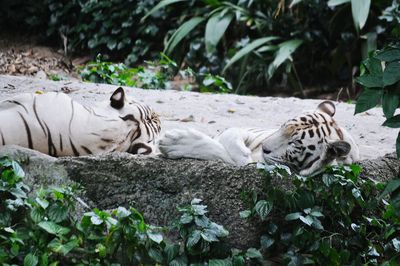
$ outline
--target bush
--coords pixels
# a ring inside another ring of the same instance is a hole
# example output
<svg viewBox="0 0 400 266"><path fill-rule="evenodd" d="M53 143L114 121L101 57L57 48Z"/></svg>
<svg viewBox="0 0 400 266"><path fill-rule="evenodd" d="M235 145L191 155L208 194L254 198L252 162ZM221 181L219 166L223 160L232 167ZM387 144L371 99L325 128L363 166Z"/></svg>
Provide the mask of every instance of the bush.
<svg viewBox="0 0 400 266"><path fill-rule="evenodd" d="M284 166L272 166L258 165L266 175L264 194L260 200L254 193L248 192L246 196L250 209L240 213L242 217L256 215L265 221L265 234L261 236L261 250L265 255L266 260L278 261L282 264L295 265L311 264L318 265L396 265L399 259L400 249L400 179L389 181L387 185L371 180L360 178L361 169L358 165L329 167L324 173L311 177L304 177L290 174L290 169ZM292 178L295 189L289 192L278 189L271 185L270 181L272 176L283 178Z"/></svg>
<svg viewBox="0 0 400 266"><path fill-rule="evenodd" d="M201 204L201 200L195 199L188 206L179 207L180 216L174 227L169 228L157 227L146 224L142 215L136 209L120 207L110 212L93 209L79 218L75 213L77 198L75 194L76 188L49 188L39 190L36 196L28 198L29 187L23 183L24 172L16 162L1 158L0 163L0 261L1 265L70 265L74 264L85 265L186 265L195 263L221 265L228 265L233 261L240 262L234 265L245 265L245 261L250 262L256 262L262 259L260 252L253 248L245 252L227 249L223 241L228 234L224 227L213 222L206 216L207 206ZM171 235L179 235L175 241L167 240L163 235L164 231Z"/></svg>
<svg viewBox="0 0 400 266"><path fill-rule="evenodd" d="M386 49L374 51L362 64L361 69L361 75L357 78L357 82L363 86L364 90L357 100L355 114L366 111L378 105L382 105L383 113L387 120L382 125L393 128L400 128L400 114L395 115L395 112L400 105L400 44L387 45ZM400 132L396 141L396 149L398 158L400 158Z"/></svg>

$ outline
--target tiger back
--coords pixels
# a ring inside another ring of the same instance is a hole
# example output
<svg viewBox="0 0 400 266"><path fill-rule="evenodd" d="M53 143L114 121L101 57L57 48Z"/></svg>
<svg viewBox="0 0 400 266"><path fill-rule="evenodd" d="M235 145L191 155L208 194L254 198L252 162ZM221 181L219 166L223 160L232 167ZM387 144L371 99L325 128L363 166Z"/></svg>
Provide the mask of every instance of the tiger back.
<svg viewBox="0 0 400 266"><path fill-rule="evenodd" d="M74 100L64 93L51 92L43 94L20 94L0 102L0 145L12 144L36 150L52 156L75 156L91 154L100 154L115 151L123 151L135 154L151 154L154 150L155 142L161 129L161 125L158 115L149 107L128 99L123 89L119 87L111 96L109 101L101 102L93 106L84 105Z"/></svg>

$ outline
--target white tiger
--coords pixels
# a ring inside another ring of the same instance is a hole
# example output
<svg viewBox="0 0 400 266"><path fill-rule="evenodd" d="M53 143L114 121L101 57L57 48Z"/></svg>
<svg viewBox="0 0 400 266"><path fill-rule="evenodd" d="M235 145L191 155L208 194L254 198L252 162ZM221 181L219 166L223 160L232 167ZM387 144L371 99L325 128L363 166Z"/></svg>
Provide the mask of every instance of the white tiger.
<svg viewBox="0 0 400 266"><path fill-rule="evenodd" d="M112 95L109 101L99 103L94 106L90 106L79 103L63 93L50 92L43 94L20 94L0 102L0 145L12 144L36 150L52 156L75 156L91 154L100 154L115 151L123 151L135 154L149 154L154 151L155 143L161 129L159 116L149 107L128 99L123 89L119 87Z"/></svg>
<svg viewBox="0 0 400 266"><path fill-rule="evenodd" d="M193 129L168 131L160 141L159 148L162 154L169 158L175 159L180 158L191 158L207 160L221 160L228 163L241 166L254 162L279 163L287 165L302 175L310 175L335 162L351 163L359 160L359 149L352 137L344 128L338 126L333 117L336 111L333 102L325 101L320 104L315 112L305 114L289 120L278 130L250 129L231 128L224 131L219 135L213 138Z"/></svg>

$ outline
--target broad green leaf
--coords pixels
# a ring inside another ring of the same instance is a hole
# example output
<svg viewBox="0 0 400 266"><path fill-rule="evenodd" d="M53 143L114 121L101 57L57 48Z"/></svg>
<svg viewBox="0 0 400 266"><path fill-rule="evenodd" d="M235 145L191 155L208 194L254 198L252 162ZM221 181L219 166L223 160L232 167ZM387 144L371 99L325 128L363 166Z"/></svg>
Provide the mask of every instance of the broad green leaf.
<svg viewBox="0 0 400 266"><path fill-rule="evenodd" d="M191 232L186 243L186 247L190 249L191 248L197 244L200 240L201 236L201 232L198 230L193 230L195 231Z"/></svg>
<svg viewBox="0 0 400 266"><path fill-rule="evenodd" d="M395 62L390 62L386 67L383 73L383 82L384 86L388 86L394 84L399 81L400 81L400 62L398 61L393 61Z"/></svg>
<svg viewBox="0 0 400 266"><path fill-rule="evenodd" d="M265 200L261 200L259 201L258 201L255 207L256 212L259 214L261 219L264 220L265 220L269 213L271 212L273 205L271 202Z"/></svg>
<svg viewBox="0 0 400 266"><path fill-rule="evenodd" d="M396 140L396 150L397 158L400 159L400 131Z"/></svg>
<svg viewBox="0 0 400 266"><path fill-rule="evenodd" d="M389 181L384 190L380 196L379 198L382 198L387 195L391 193L400 188L400 178L398 179L396 179Z"/></svg>
<svg viewBox="0 0 400 266"><path fill-rule="evenodd" d="M382 125L385 126L392 128L399 128L400 126L400 115L395 115L397 116L394 116L386 120Z"/></svg>
<svg viewBox="0 0 400 266"><path fill-rule="evenodd" d="M147 232L148 237L155 242L159 244L163 241L163 235L161 233L155 232Z"/></svg>
<svg viewBox="0 0 400 266"><path fill-rule="evenodd" d="M229 259L210 259L208 265L211 266L231 266L232 264L231 260Z"/></svg>
<svg viewBox="0 0 400 266"><path fill-rule="evenodd" d="M184 213L180 218L180 223L183 224L187 224L193 221L193 215L186 213Z"/></svg>
<svg viewBox="0 0 400 266"><path fill-rule="evenodd" d="M273 75L278 67L287 60L291 60L291 56L294 51L301 45L303 41L302 40L294 39L296 40L291 40L283 42L284 43L279 44L279 48L275 55L273 62L269 65L268 70L268 78L272 78Z"/></svg>
<svg viewBox="0 0 400 266"><path fill-rule="evenodd" d="M59 235L63 235L67 234L70 230L69 228L61 226L53 222L49 221L43 221L45 222L41 222L37 225L46 231L51 234Z"/></svg>
<svg viewBox="0 0 400 266"><path fill-rule="evenodd" d="M162 254L159 249L154 248L150 248L148 251L148 253L149 257L153 259L155 261L159 263L162 263L163 262L163 258Z"/></svg>
<svg viewBox="0 0 400 266"><path fill-rule="evenodd" d="M49 206L49 202L45 199L42 199L38 197L34 200L44 209L45 209Z"/></svg>
<svg viewBox="0 0 400 266"><path fill-rule="evenodd" d="M399 60L400 60L400 49L398 48L391 48L378 52L376 56L375 57L380 60L388 62Z"/></svg>
<svg viewBox="0 0 400 266"><path fill-rule="evenodd" d="M245 258L242 256L234 256L232 259L233 266L245 266L246 264Z"/></svg>
<svg viewBox="0 0 400 266"><path fill-rule="evenodd" d="M261 246L263 249L267 249L272 246L275 242L275 240L269 236L268 235L264 235L262 236L261 237L260 242Z"/></svg>
<svg viewBox="0 0 400 266"><path fill-rule="evenodd" d="M333 7L346 3L350 3L351 0L329 0L327 4L329 7Z"/></svg>
<svg viewBox="0 0 400 266"><path fill-rule="evenodd" d="M201 231L201 236L205 241L210 242L215 242L219 241L217 237L217 233L212 230L207 229L202 232Z"/></svg>
<svg viewBox="0 0 400 266"><path fill-rule="evenodd" d="M264 45L264 44L277 39L277 37L272 36L270 37L265 37L257 39L252 42L241 49L230 59L225 67L224 66L223 72L225 72L230 66L243 57L256 49L262 45Z"/></svg>
<svg viewBox="0 0 400 266"><path fill-rule="evenodd" d="M249 248L246 253L246 257L251 258L262 258L262 255L258 249L253 248Z"/></svg>
<svg viewBox="0 0 400 266"><path fill-rule="evenodd" d="M251 211L249 210L244 210L246 211L241 211L239 214L241 218L246 218L250 217L251 213Z"/></svg>
<svg viewBox="0 0 400 266"><path fill-rule="evenodd" d="M371 0L351 0L351 4L353 20L356 28L358 30L362 29L364 27L368 17L370 8Z"/></svg>
<svg viewBox="0 0 400 266"><path fill-rule="evenodd" d="M399 95L395 93L386 92L383 94L382 101L382 107L386 118L390 118L394 115L395 111L399 105L400 97Z"/></svg>
<svg viewBox="0 0 400 266"><path fill-rule="evenodd" d="M164 251L167 256L167 262L169 262L173 260L179 253L179 245L177 244L166 244Z"/></svg>
<svg viewBox="0 0 400 266"><path fill-rule="evenodd" d="M54 252L58 253L62 253L64 256L66 255L72 250L76 247L79 246L79 238L78 240L75 236L74 238L73 238L69 242L65 243L60 242L60 240L56 238L51 241L48 245L48 249L49 248Z"/></svg>
<svg viewBox="0 0 400 266"><path fill-rule="evenodd" d="M170 39L169 39L163 52L166 54L170 54L174 49L179 42L184 38L197 26L206 19L202 17L193 17L180 26L173 34Z"/></svg>
<svg viewBox="0 0 400 266"><path fill-rule="evenodd" d="M392 243L396 252L400 252L400 237L398 238L396 238L392 239Z"/></svg>
<svg viewBox="0 0 400 266"><path fill-rule="evenodd" d="M225 13L223 16L220 14L224 11L218 12L211 16L207 22L206 26L205 35L205 43L207 52L210 53L214 52L218 43L224 34L229 25L233 18L233 14L229 13Z"/></svg>
<svg viewBox="0 0 400 266"><path fill-rule="evenodd" d="M368 110L374 107L381 102L382 95L382 91L378 90L364 89L364 90L357 100L356 104L355 113L355 114L363 112Z"/></svg>
<svg viewBox="0 0 400 266"><path fill-rule="evenodd" d="M291 213L285 216L285 220L288 221L299 219L301 217L301 213L299 212L294 212L296 213Z"/></svg>
<svg viewBox="0 0 400 266"><path fill-rule="evenodd" d="M309 226L311 226L312 222L313 224L313 219L312 217L308 215L304 217L304 216L301 215L299 218L301 221Z"/></svg>
<svg viewBox="0 0 400 266"><path fill-rule="evenodd" d="M55 204L54 204L50 206L48 210L48 215L50 220L57 223L61 222L67 219L68 217L68 209L66 206Z"/></svg>
<svg viewBox="0 0 400 266"><path fill-rule="evenodd" d="M141 20L142 23L147 17L148 17L156 12L160 9L166 6L179 2L188 1L186 0L162 0L147 13Z"/></svg>
<svg viewBox="0 0 400 266"><path fill-rule="evenodd" d="M24 266L36 266L38 263L38 257L31 253L29 253L29 254L25 256L24 261Z"/></svg>
<svg viewBox="0 0 400 266"><path fill-rule="evenodd" d="M364 66L366 67L369 72L369 74L372 74L379 75L383 73L382 65L380 60L374 57L369 57L363 61Z"/></svg>
<svg viewBox="0 0 400 266"><path fill-rule="evenodd" d="M383 78L383 74L365 74L355 79L360 84L368 88L382 88L384 87Z"/></svg>

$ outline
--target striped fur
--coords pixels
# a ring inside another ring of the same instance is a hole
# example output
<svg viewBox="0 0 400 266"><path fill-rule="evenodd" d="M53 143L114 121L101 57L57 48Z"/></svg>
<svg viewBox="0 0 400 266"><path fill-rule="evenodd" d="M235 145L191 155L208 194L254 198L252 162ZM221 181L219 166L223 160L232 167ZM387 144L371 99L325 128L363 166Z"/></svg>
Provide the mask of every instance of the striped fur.
<svg viewBox="0 0 400 266"><path fill-rule="evenodd" d="M152 153L161 128L159 117L150 107L128 100L123 89L119 87L112 95L109 101L99 103L95 106L85 105L77 102L63 93L50 92L41 95L33 94L21 94L0 102L0 145L12 144L36 150L52 156L75 156L93 154L100 154L115 151L123 151L135 154L148 154Z"/></svg>
<svg viewBox="0 0 400 266"><path fill-rule="evenodd" d="M308 175L318 171L327 165L338 162L351 163L358 160L359 156L358 148L354 140L346 130L338 126L333 117L336 111L333 102L325 101L320 104L315 112L301 115L284 123L280 129L274 130L267 130L256 128L245 129L237 128L229 128L213 139L200 132L193 130L174 130L166 133L160 141L159 148L164 155L170 158L180 158L184 157L211 160L220 160L237 165L243 165L254 162L279 163L285 164L301 174Z"/></svg>

